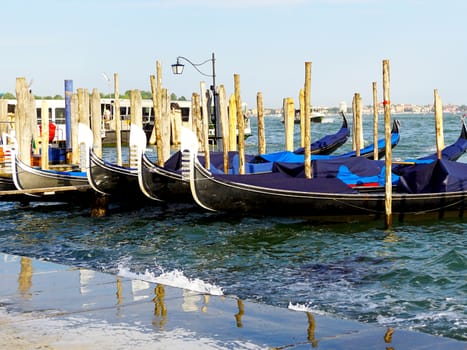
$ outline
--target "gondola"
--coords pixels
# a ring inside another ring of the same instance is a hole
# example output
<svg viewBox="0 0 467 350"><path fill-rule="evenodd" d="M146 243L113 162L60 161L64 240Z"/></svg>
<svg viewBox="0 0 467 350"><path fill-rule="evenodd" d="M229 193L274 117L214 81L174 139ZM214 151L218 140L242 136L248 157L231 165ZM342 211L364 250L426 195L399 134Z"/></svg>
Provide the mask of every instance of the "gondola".
<svg viewBox="0 0 467 350"><path fill-rule="evenodd" d="M190 186L194 200L202 207L209 210L248 215L267 215L296 217L319 221L352 221L360 219L375 219L385 216L385 193L381 191L377 192L353 188L337 178L294 178L281 174L273 173L242 175L229 175L213 174L204 168L197 159L193 157L190 175ZM392 194L392 214L402 220L409 216L420 216L428 213L442 218L449 212L463 218L467 193L464 189L467 185L467 165L442 159L429 164L413 165L411 169L433 167L430 177L436 178L440 172L443 178L450 177L442 172L446 169L453 169L464 177L452 179L453 183L460 183L460 187L449 187L444 190L417 193L412 193L402 187ZM410 176L398 177L407 180Z"/></svg>
<svg viewBox="0 0 467 350"><path fill-rule="evenodd" d="M346 143L350 135L350 131L348 127L348 123L344 113L341 112L342 119L343 119L341 127L338 132L334 134L326 135L320 139L314 142L310 146L310 153L318 155L328 155L334 152L340 147ZM299 154L304 154L304 147L295 150L294 153Z"/></svg>
<svg viewBox="0 0 467 350"><path fill-rule="evenodd" d="M169 201L183 201L188 202L193 200L189 187L188 178L183 178L181 170L182 162L182 157L181 152L177 152L165 163L164 167L157 166L143 153L142 160L139 173L141 190L149 197L156 200ZM340 156L338 157L324 159L317 158L319 166L314 165L313 170L322 169L322 172L327 171L326 176L344 176L344 181L351 186L357 186L362 183L368 191L370 186L373 191L377 186L381 186L384 179L384 165L381 161L377 166L369 166L373 161L364 163L363 159L347 162L345 157ZM452 144L444 148L442 152L442 158L455 161L467 151L467 132L465 124L463 122L459 138ZM303 163L298 163L278 162L273 164L275 168L295 175L303 172ZM399 137L399 130L398 125L393 125L393 133L392 137L394 141L398 141ZM408 159L407 162L421 161L436 158L437 154L436 153L423 157L418 160ZM352 169L354 172L356 168L364 170L357 170L359 176L346 176L346 169ZM229 164L232 164L232 160L237 154L229 154ZM211 172L218 173L216 165L211 166ZM393 168L401 168L407 165L403 164L395 164ZM199 161L204 164L202 156ZM339 168L342 174L337 174ZM393 178L397 179L397 175Z"/></svg>
<svg viewBox="0 0 467 350"><path fill-rule="evenodd" d="M19 159L16 153L13 158L14 162L12 166L12 173L14 182L17 189L23 190L27 189L48 188L71 186L88 186L88 182L86 173L78 170L74 171L65 171L47 170L28 165Z"/></svg>
<svg viewBox="0 0 467 350"><path fill-rule="evenodd" d="M182 178L181 170L182 154L179 150L173 154L165 163L164 166L157 166L143 151L139 165L139 181L142 192L152 199L162 201L189 202L192 201L188 180ZM311 144L311 154L330 154L344 144L347 140L349 136L348 122L343 112L342 115L343 120L340 128L337 133L325 136ZM219 171L223 166L223 152L211 152L210 157L212 167L212 171ZM229 152L229 163L231 167L229 171L234 172L233 166L238 156L238 152ZM146 135L141 131L137 131L134 127L132 130L138 133L137 139L141 139ZM303 147L294 151L298 154L303 154ZM255 157L251 155L247 158L252 159ZM202 155L200 160L204 163Z"/></svg>
<svg viewBox="0 0 467 350"><path fill-rule="evenodd" d="M293 177L283 172L277 172L243 175L214 174L203 167L196 155L196 149L191 149L188 168L184 170L189 178L192 195L196 203L207 210L243 215L282 216L302 218L314 221L327 222L356 221L381 218L385 216L385 191L370 191L366 188L353 187L336 177L316 177L309 179L302 177ZM427 216L442 218L450 216L463 217L467 194L467 164L455 162L445 159L430 161L424 161L400 168L397 181L392 196L392 214L401 221Z"/></svg>
<svg viewBox="0 0 467 350"><path fill-rule="evenodd" d="M14 147L11 156L11 162L12 180L16 189L20 190L24 190L24 196L28 196L27 200L62 201L72 202L78 199L88 199L91 191L87 178L86 173L79 169L75 169L68 171L51 170L38 167L31 166L19 159Z"/></svg>
<svg viewBox="0 0 467 350"><path fill-rule="evenodd" d="M245 173L249 173L270 172L275 162L303 163L304 159L304 153L300 152L281 151L279 152L259 155L245 159ZM352 158L357 156L357 152L354 150L338 155L312 155L312 160L324 160L339 159ZM400 123L398 120L394 120L391 132L391 147L393 148L400 142ZM374 158L375 145L373 144L360 149L359 156L371 159ZM380 138L377 143L378 157L380 159L384 157L386 143L385 138ZM239 161L238 158L234 158L234 170L238 168Z"/></svg>
<svg viewBox="0 0 467 350"><path fill-rule="evenodd" d="M106 196L111 196L114 201L131 201L136 202L141 199L147 199L140 190L138 179L138 167L133 167L121 166L117 164L107 161L98 156L93 150L92 145L92 131L85 124L79 124L79 131L80 137L86 145L85 157L87 166L87 178L92 188L97 192ZM135 138L130 130L130 148L136 148L138 153L140 148L145 149L146 141L145 136L141 141Z"/></svg>

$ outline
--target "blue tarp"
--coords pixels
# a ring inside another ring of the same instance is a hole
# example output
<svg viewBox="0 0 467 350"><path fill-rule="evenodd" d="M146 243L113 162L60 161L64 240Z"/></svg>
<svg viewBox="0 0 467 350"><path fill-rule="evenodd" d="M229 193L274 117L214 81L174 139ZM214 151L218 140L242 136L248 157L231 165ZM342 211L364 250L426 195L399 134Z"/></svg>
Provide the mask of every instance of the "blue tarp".
<svg viewBox="0 0 467 350"><path fill-rule="evenodd" d="M397 187L397 191L411 193L425 193L448 192L463 191L467 190L467 164L442 159L428 164L421 164L403 168L400 172L400 180Z"/></svg>

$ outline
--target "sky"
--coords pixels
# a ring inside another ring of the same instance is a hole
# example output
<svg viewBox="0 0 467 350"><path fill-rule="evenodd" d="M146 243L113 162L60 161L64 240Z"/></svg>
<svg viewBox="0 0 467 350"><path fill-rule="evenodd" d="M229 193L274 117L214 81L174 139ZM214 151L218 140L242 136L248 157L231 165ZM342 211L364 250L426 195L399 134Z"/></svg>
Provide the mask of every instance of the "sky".
<svg viewBox="0 0 467 350"><path fill-rule="evenodd" d="M120 92L136 89L150 91L150 75L155 74L157 61L162 66L162 85L175 95L190 98L193 92L199 93L201 80L208 86L212 83L212 52L215 56L216 85L224 85L228 96L234 93L234 75L239 74L241 98L251 108L256 107L258 91L262 93L265 108L279 108L286 97L294 98L296 105L305 80L305 62L311 62L311 106L337 106L344 100L349 106L355 93L359 93L365 106L372 104L372 83L376 81L379 101L383 100L382 60L390 60L390 103L432 104L436 88L444 104L467 104L467 24L465 20L467 1L463 0L182 0L14 0L2 2L0 28L2 35L0 42L0 93L15 92L16 77L26 77L35 95L64 95L64 80L73 79L73 88L97 89L106 94L113 91L113 74L118 73ZM209 60L199 68L206 76L202 75L184 60L185 68L182 75L173 75L171 68L179 55L196 64Z"/></svg>

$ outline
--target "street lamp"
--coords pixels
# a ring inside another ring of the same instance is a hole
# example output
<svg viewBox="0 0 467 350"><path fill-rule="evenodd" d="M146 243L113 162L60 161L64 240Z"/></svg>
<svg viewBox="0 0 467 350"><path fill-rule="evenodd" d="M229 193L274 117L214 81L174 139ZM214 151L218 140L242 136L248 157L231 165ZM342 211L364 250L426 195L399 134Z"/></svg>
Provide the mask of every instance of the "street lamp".
<svg viewBox="0 0 467 350"><path fill-rule="evenodd" d="M215 144L220 138L219 131L220 131L218 114L217 113L217 105L218 95L216 91L216 85L215 80L216 76L215 71L215 55L216 54L212 53L212 58L208 59L203 62L199 63L194 63L185 57L178 55L176 63L171 65L173 74L183 74L184 64L180 63L180 60L184 60L190 64L201 74L212 78L212 84L210 88L213 94L213 98L214 106L211 117L211 120L214 124ZM212 74L207 74L201 71L198 67L207 63L212 61Z"/></svg>

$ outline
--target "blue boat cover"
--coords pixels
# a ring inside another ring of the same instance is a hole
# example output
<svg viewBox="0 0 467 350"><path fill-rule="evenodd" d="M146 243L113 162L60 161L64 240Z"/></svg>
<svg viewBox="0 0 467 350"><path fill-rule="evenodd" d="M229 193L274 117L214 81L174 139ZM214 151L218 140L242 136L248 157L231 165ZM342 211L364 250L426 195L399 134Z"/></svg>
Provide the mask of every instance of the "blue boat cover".
<svg viewBox="0 0 467 350"><path fill-rule="evenodd" d="M412 166L402 168L399 173L400 177L397 187L397 191L409 193L431 193L446 192L467 191L467 164L443 159L427 164L419 164Z"/></svg>
<svg viewBox="0 0 467 350"><path fill-rule="evenodd" d="M336 177L348 185L353 186L383 186L385 182L385 162L382 160L375 161L364 157L354 157L354 158L319 160L312 161L313 178L331 178ZM272 172L280 172L295 177L305 177L304 166L302 163L284 163L276 162L273 166ZM395 185L399 178L396 174L393 174L392 181Z"/></svg>

